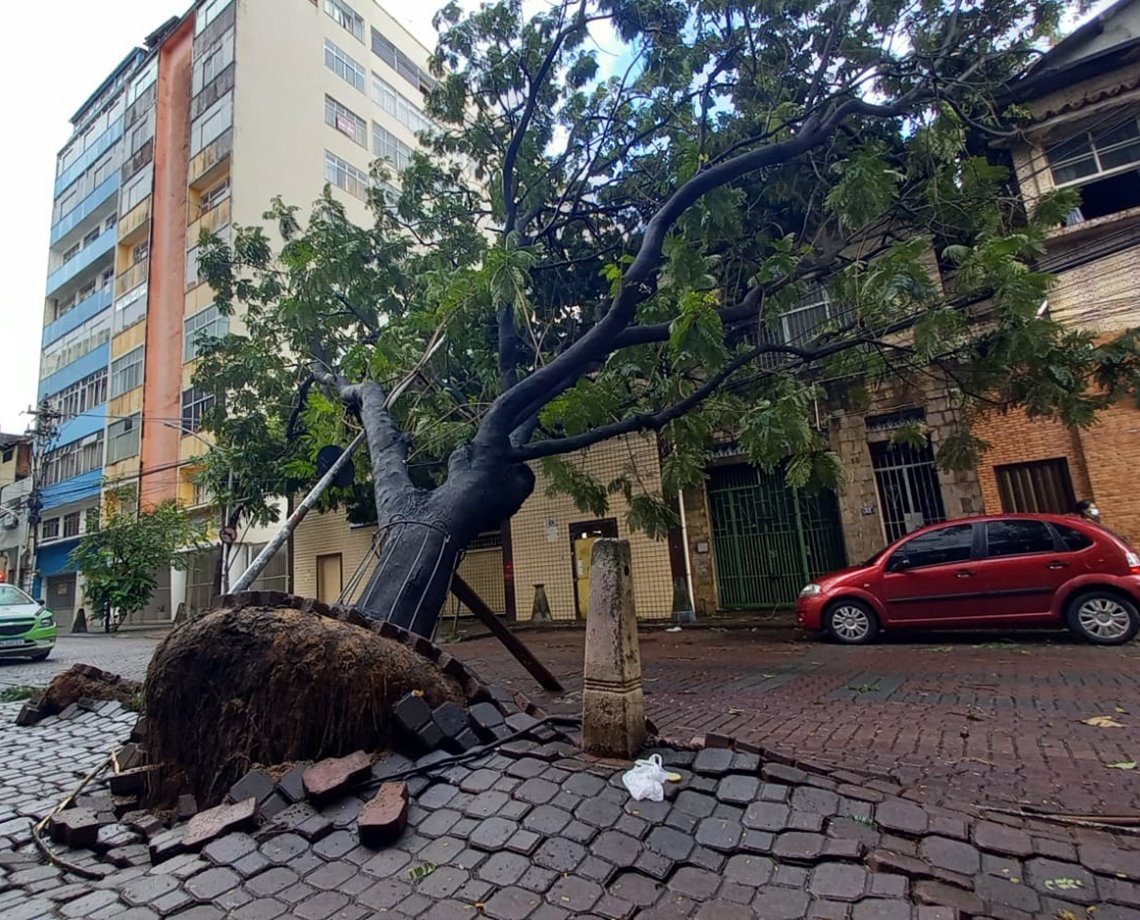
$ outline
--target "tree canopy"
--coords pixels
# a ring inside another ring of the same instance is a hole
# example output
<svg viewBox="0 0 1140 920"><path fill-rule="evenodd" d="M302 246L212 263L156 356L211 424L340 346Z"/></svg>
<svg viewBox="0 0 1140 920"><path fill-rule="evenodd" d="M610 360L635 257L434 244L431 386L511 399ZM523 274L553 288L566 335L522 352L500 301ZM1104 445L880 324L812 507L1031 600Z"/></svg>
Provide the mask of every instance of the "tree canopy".
<svg viewBox="0 0 1140 920"><path fill-rule="evenodd" d="M371 491L379 523L415 516L441 521L459 545L513 513L534 487L530 463L541 462L551 484L598 513L617 492L630 497L634 525L659 534L673 522L668 504L624 479L596 483L566 455L619 435L653 431L663 444L664 489L670 493L702 480L706 456L718 437L730 436L758 466L784 469L789 485L836 487L843 471L809 410L824 380L854 391L936 368L952 382L963 420L960 432L942 444L943 464L970 464L981 446L968 430L971 414L995 399L1079 425L1135 385L1136 347L1130 334L1108 344L1053 322L1040 310L1052 280L1032 266L1074 198L1054 193L1024 208L996 138L1014 133L1019 112L998 102L1003 89L1033 60L1067 8L1057 1L765 0L563 0L537 8L505 0L468 12L453 2L438 12L437 85L425 104L435 126L401 175L379 160L368 195L371 220L360 226L328 188L306 217L294 202L273 201L264 226L236 227L231 244L215 239L203 248L202 265L222 311L241 310L246 328L209 346L195 383L221 397L209 425L224 445L241 445L236 489L252 517L272 514L266 498L310 478L315 449L364 426L372 464L359 478ZM411 373L411 389L389 407L388 388ZM223 496L229 457L211 481ZM818 308L797 325L793 311L807 304Z"/></svg>

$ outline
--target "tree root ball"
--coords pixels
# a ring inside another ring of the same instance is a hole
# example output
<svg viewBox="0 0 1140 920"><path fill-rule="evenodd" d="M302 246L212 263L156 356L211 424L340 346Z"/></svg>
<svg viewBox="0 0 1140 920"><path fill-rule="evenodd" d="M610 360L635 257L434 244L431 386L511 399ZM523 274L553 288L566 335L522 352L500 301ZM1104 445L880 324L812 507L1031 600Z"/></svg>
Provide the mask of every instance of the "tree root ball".
<svg viewBox="0 0 1140 920"><path fill-rule="evenodd" d="M366 628L292 608L245 608L220 610L173 630L156 651L145 680L144 705L148 725L145 743L151 763L163 765L162 780L149 791L150 804L162 805L179 792L193 792L201 808L213 805L254 765L268 766L344 755L356 750L379 751L390 743L390 707L409 691L420 690L432 707L449 700L465 705L460 686L415 652Z"/></svg>

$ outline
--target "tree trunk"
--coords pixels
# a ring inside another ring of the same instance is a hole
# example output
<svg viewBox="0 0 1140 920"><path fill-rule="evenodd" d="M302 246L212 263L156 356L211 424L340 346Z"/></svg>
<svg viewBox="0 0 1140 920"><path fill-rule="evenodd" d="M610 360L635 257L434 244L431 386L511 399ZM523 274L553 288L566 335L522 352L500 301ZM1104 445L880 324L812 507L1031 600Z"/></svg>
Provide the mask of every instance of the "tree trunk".
<svg viewBox="0 0 1140 920"><path fill-rule="evenodd" d="M449 462L449 476L443 485L431 491L418 489L396 477L374 478L378 519L382 532L380 558L359 600L359 606L372 617L388 620L420 636L431 637L445 603L452 576L467 545L477 535L511 517L533 491L535 479L529 466L506 462L501 453L468 444L454 452Z"/></svg>

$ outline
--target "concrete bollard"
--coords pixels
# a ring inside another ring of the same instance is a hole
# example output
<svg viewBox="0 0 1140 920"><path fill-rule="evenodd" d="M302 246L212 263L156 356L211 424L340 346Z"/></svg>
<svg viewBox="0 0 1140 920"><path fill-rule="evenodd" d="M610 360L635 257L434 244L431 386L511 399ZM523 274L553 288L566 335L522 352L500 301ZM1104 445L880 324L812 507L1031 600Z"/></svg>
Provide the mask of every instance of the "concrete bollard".
<svg viewBox="0 0 1140 920"><path fill-rule="evenodd" d="M597 539L592 548L585 650L582 735L584 750L595 755L631 759L639 752L646 738L645 712L636 616L633 596L629 541L619 539Z"/></svg>

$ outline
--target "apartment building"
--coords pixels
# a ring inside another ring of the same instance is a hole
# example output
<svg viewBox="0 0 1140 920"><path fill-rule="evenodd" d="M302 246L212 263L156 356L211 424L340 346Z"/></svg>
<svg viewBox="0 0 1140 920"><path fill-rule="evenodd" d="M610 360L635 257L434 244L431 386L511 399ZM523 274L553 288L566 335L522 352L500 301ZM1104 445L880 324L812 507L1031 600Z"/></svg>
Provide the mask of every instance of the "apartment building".
<svg viewBox="0 0 1140 920"><path fill-rule="evenodd" d="M32 456L32 440L30 436L0 433L0 581L29 587L27 577L31 569L29 533Z"/></svg>
<svg viewBox="0 0 1140 920"><path fill-rule="evenodd" d="M121 62L72 118L73 135L58 157L46 298L39 396L59 415L57 435L44 454L37 580L66 624L69 612L82 605L82 586L67 558L104 494L122 489L141 508L174 498L212 522L219 518L210 498L195 482L196 458L207 449L200 423L213 398L190 385L202 338L224 334L242 318L220 316L198 271L197 246L203 229L224 235L231 223L257 224L275 194L305 208L329 182L355 219L364 220L369 163L378 156L404 167L428 119L422 114L422 92L431 87L426 49L372 0L199 0L183 16L167 21ZM198 555L187 571L163 572L146 619L169 620L182 607L201 609L212 594L217 548ZM271 537L271 529L243 527L227 555L234 577ZM259 586L285 588L289 582L288 560L283 553L264 573Z"/></svg>

